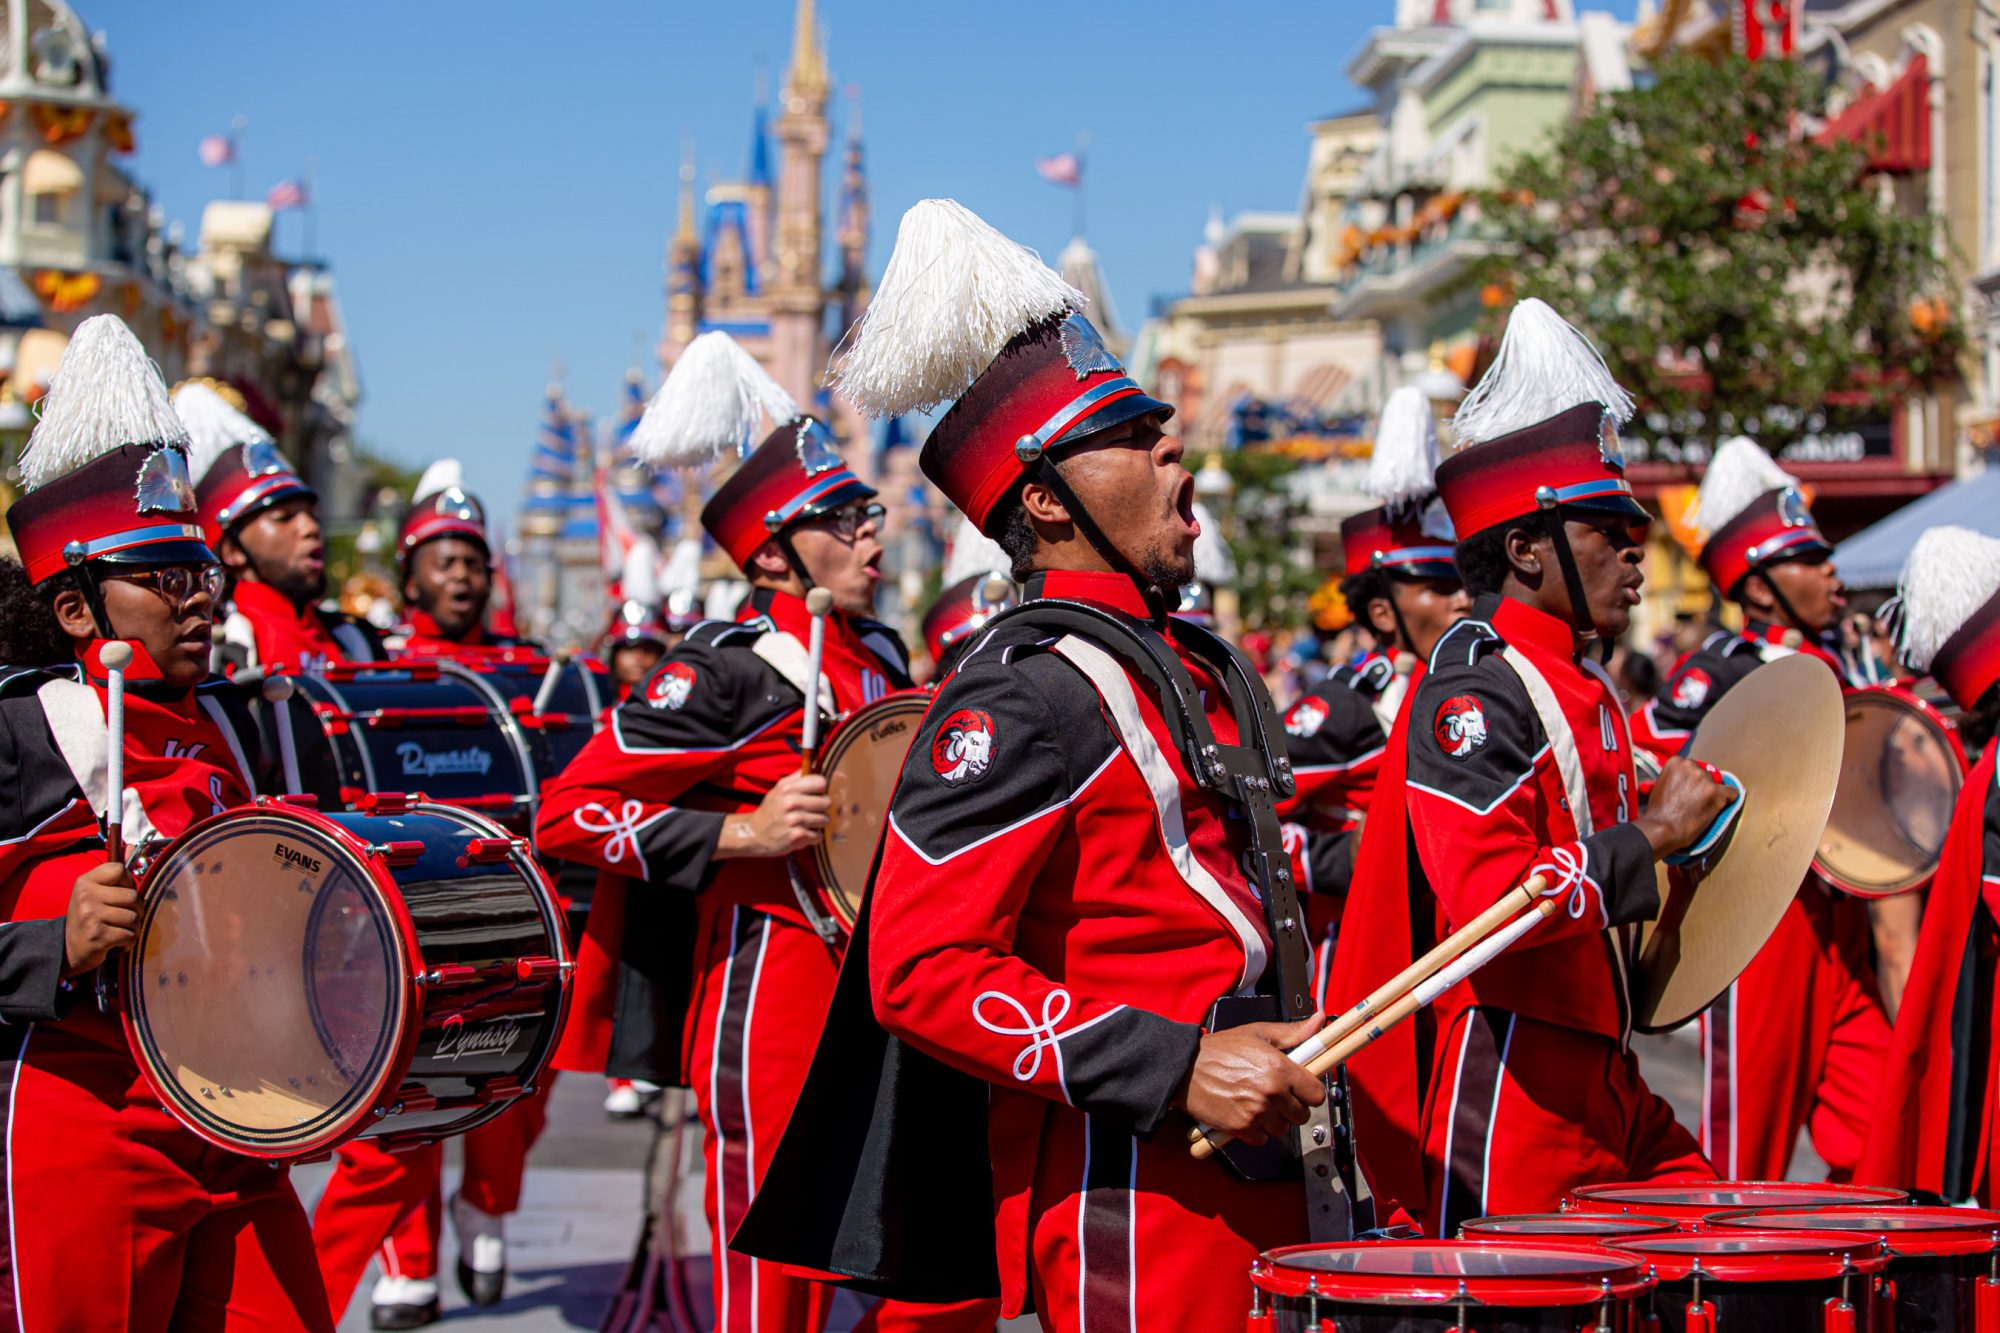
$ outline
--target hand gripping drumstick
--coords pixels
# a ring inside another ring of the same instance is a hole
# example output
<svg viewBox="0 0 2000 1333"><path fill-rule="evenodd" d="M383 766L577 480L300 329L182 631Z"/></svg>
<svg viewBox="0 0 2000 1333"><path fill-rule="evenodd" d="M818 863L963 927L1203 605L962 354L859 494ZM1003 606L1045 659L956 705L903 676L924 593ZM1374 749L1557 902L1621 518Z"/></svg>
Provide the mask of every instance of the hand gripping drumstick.
<svg viewBox="0 0 2000 1333"><path fill-rule="evenodd" d="M819 685L824 655L825 620L832 607L832 594L824 588L814 588L806 596L806 607L812 618L809 637L806 707L803 720L802 754L800 772L804 774L813 772L820 735Z"/></svg>
<svg viewBox="0 0 2000 1333"><path fill-rule="evenodd" d="M123 746L125 730L124 704L125 674L134 657L132 646L122 641L112 641L98 654L107 674L107 729L105 837L108 861L122 862L124 854L122 827L124 787L124 763Z"/></svg>
<svg viewBox="0 0 2000 1333"><path fill-rule="evenodd" d="M1519 939L1527 930L1552 913L1558 899L1540 897L1548 881L1539 873L1517 887L1287 1055L1316 1075L1326 1074ZM1188 1132L1191 1155L1202 1160L1233 1136L1202 1125ZM1513 921L1490 940L1486 938L1511 917Z"/></svg>

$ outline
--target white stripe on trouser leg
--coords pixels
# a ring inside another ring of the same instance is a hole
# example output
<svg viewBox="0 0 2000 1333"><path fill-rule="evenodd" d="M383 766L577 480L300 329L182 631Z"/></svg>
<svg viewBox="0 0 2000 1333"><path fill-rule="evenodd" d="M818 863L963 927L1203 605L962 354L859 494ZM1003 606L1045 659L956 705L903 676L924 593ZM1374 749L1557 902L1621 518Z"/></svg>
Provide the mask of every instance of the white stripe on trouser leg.
<svg viewBox="0 0 2000 1333"><path fill-rule="evenodd" d="M8 1248L18 1333L25 1333L25 1319L21 1291L21 1274L22 1264L15 1218L14 1193L12 1179L16 1155L15 1129L18 1118L18 1091L26 1065L25 1059L35 1027L30 1024L24 1034L14 1059L14 1073L8 1094L6 1140L6 1176Z"/></svg>
<svg viewBox="0 0 2000 1333"><path fill-rule="evenodd" d="M736 906L731 913L728 931L729 949L721 986L721 1006L711 1034L711 1107L719 1106L721 1098L720 1077L722 1034L727 1020L729 988L735 963L736 925L742 909ZM727 1229L726 1193L724 1187L726 1147L717 1133L712 1188L715 1201L714 1213L718 1230ZM725 1243L722 1261L715 1265L715 1301L716 1329L727 1330L730 1286ZM720 1119L711 1115L711 1124L704 1129L714 1134Z"/></svg>
<svg viewBox="0 0 2000 1333"><path fill-rule="evenodd" d="M770 918L766 916L762 919L746 1004L743 1025L740 1073L744 1136L745 1174L749 1195L745 1207L754 1199L757 1183L749 1072L752 1025L761 973L770 935ZM757 1333L760 1320L759 1296L762 1262L752 1257L749 1264L751 1284L751 1333Z"/></svg>
<svg viewBox="0 0 2000 1333"><path fill-rule="evenodd" d="M1486 1140L1482 1159L1480 1205L1480 1215L1488 1215L1490 1211L1487 1199L1491 1177L1491 1150L1496 1135L1500 1098L1507 1072L1507 1060L1516 1026L1517 1016L1509 1013L1506 1036L1502 1039L1498 1067L1495 1073L1493 1095L1486 1130Z"/></svg>
<svg viewBox="0 0 2000 1333"><path fill-rule="evenodd" d="M1437 1214L1440 1221L1449 1216L1449 1202L1452 1180L1453 1149L1456 1136L1460 1086L1472 1028L1472 1013L1467 1013L1460 1049L1455 1065L1446 1140L1442 1160L1440 1199Z"/></svg>

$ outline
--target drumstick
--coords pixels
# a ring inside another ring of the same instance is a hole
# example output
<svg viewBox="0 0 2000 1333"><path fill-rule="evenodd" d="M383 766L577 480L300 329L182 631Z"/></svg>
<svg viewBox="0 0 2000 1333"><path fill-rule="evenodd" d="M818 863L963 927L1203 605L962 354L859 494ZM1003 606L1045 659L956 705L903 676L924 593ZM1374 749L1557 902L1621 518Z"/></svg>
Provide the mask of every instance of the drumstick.
<svg viewBox="0 0 2000 1333"><path fill-rule="evenodd" d="M536 693L531 710L532 714L539 717L547 712L563 672L572 657L568 650L557 650L551 657L543 678Z"/></svg>
<svg viewBox="0 0 2000 1333"><path fill-rule="evenodd" d="M1547 886L1546 876L1538 873L1503 896L1483 912L1287 1054L1294 1060L1313 1069L1323 1054L1361 1027L1370 1017L1434 976L1454 958L1476 947L1500 925L1532 905ZM1203 1126L1190 1130L1187 1137L1192 1146L1207 1142L1218 1132Z"/></svg>
<svg viewBox="0 0 2000 1333"><path fill-rule="evenodd" d="M289 678L282 676L266 676L260 684L262 698L272 707L272 718L277 736L283 778L287 789L286 794L295 795L302 793L302 779L299 767L295 735L288 705L295 692L295 686Z"/></svg>
<svg viewBox="0 0 2000 1333"><path fill-rule="evenodd" d="M807 594L806 605L811 618L809 637L806 706L803 721L802 754L800 772L805 774L813 771L820 735L819 685L824 655L825 620L832 607L832 594L824 588L814 588Z"/></svg>
<svg viewBox="0 0 2000 1333"><path fill-rule="evenodd" d="M134 657L132 646L122 641L111 641L100 651L100 659L107 673L107 731L105 836L108 861L122 862L124 854L122 826L124 786L124 762L123 747L125 728L124 704L125 674Z"/></svg>
<svg viewBox="0 0 2000 1333"><path fill-rule="evenodd" d="M989 576L981 588L984 603L989 608L998 605L1007 598L1011 590L1011 584L1001 574L996 573Z"/></svg>

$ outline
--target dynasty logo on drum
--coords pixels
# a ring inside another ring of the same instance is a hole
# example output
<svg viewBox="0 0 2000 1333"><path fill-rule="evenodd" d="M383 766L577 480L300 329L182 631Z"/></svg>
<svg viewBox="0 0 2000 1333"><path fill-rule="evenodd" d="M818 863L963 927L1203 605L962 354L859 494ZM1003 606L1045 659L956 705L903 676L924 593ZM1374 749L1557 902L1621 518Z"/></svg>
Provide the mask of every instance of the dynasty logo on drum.
<svg viewBox="0 0 2000 1333"><path fill-rule="evenodd" d="M1287 732L1295 737L1306 738L1314 736L1324 724L1328 716L1327 709L1320 701L1309 696L1299 700L1286 715L1284 725Z"/></svg>
<svg viewBox="0 0 2000 1333"><path fill-rule="evenodd" d="M466 1057L505 1057L522 1036L522 1027L509 1017L467 1025L462 1014L452 1014L445 1018L441 1026L434 1052L436 1058L455 1062Z"/></svg>
<svg viewBox="0 0 2000 1333"><path fill-rule="evenodd" d="M1713 682L1707 673L1697 668L1690 668L1673 684L1672 701L1675 706L1686 709L1698 708L1707 699Z"/></svg>
<svg viewBox="0 0 2000 1333"><path fill-rule="evenodd" d="M696 681L696 671L687 663L675 661L666 663L656 672L647 686L646 695L648 702L655 707L678 711L687 704Z"/></svg>
<svg viewBox="0 0 2000 1333"><path fill-rule="evenodd" d="M403 742L397 746L397 755L403 776L437 777L441 775L488 774L492 765L492 756L485 748L477 746L445 751L429 750L415 742Z"/></svg>
<svg viewBox="0 0 2000 1333"><path fill-rule="evenodd" d="M1453 758L1466 758L1486 744L1489 732L1483 711L1475 698L1466 694L1449 697L1440 706L1434 720L1434 735L1441 748Z"/></svg>
<svg viewBox="0 0 2000 1333"><path fill-rule="evenodd" d="M947 783L953 785L982 778L991 766L994 735L991 717L981 710L960 709L945 720L936 734L931 749L931 763L936 774Z"/></svg>

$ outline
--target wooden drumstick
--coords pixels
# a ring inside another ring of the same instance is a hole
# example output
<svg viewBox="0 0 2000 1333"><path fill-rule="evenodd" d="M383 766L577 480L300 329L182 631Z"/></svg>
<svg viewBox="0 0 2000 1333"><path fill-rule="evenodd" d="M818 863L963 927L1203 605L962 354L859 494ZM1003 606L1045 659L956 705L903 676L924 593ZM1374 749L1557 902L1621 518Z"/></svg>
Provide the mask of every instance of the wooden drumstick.
<svg viewBox="0 0 2000 1333"><path fill-rule="evenodd" d="M814 588L806 595L806 605L811 618L808 650L807 697L803 723L802 752L800 772L804 774L813 772L820 735L819 685L824 655L825 620L832 607L832 594L824 588Z"/></svg>
<svg viewBox="0 0 2000 1333"><path fill-rule="evenodd" d="M1012 586L1009 581L998 573L993 573L982 586L981 590L985 604L989 608L998 605L1009 597Z"/></svg>
<svg viewBox="0 0 2000 1333"><path fill-rule="evenodd" d="M1470 958L1474 949L1504 923L1531 907L1548 909L1518 917L1517 922L1538 920L1552 910L1555 898L1537 900L1547 885L1546 875L1537 874L1502 897L1464 927L1447 938L1293 1050L1287 1056L1321 1075L1345 1059L1351 1050L1343 1051L1345 1042L1373 1016L1382 1015L1370 1028L1378 1036L1424 1002L1415 1003L1402 1016L1390 1017L1399 1003L1448 971L1454 958ZM1196 1157L1204 1157L1231 1136L1202 1125L1189 1131L1187 1138ZM1490 957L1520 935L1518 930L1484 957Z"/></svg>
<svg viewBox="0 0 2000 1333"><path fill-rule="evenodd" d="M573 656L568 650L559 650L552 654L549 663L534 699L531 710L533 715L539 717L546 713L553 701L554 694L564 670Z"/></svg>
<svg viewBox="0 0 2000 1333"><path fill-rule="evenodd" d="M98 654L107 674L107 731L105 836L108 860L121 863L124 858L122 823L124 790L125 674L134 657L133 648L123 641L111 641Z"/></svg>

